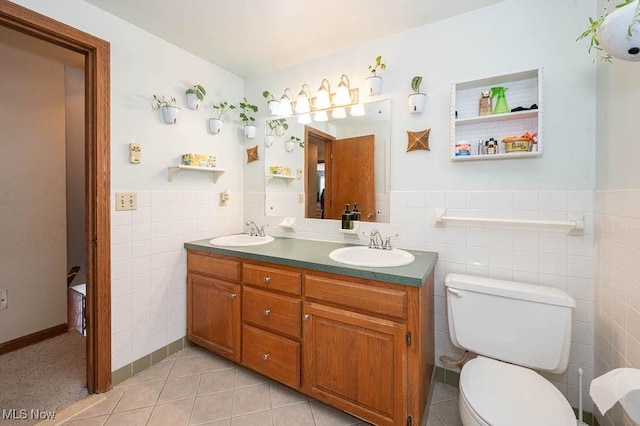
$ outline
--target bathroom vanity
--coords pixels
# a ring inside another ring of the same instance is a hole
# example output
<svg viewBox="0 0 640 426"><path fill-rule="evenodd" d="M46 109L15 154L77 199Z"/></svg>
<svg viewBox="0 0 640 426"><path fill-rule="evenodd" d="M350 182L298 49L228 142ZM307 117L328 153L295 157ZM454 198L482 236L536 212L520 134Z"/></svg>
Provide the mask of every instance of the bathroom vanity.
<svg viewBox="0 0 640 426"><path fill-rule="evenodd" d="M328 253L345 244L295 239L277 238L274 242L261 246L228 248L214 247L205 240L187 243L187 337L192 342L307 395L377 425L420 425L422 421L434 365L433 300L433 272L437 257L436 253L412 251L416 259L412 264L393 268L366 268L346 266L330 259Z"/></svg>

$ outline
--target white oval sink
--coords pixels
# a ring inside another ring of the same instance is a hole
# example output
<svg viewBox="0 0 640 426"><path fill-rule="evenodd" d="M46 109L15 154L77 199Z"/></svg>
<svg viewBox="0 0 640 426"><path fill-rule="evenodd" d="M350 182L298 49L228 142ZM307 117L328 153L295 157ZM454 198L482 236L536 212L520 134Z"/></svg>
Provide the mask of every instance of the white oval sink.
<svg viewBox="0 0 640 426"><path fill-rule="evenodd" d="M402 266L411 264L416 258L410 253L400 249L385 250L377 249L372 249L366 246L351 246L342 248L336 249L329 253L330 258L338 262L348 265L370 267L391 267Z"/></svg>
<svg viewBox="0 0 640 426"><path fill-rule="evenodd" d="M252 236L248 234L234 234L217 237L212 239L208 242L213 246L228 247L253 246L266 244L274 241L274 237L267 235L262 237L258 236Z"/></svg>

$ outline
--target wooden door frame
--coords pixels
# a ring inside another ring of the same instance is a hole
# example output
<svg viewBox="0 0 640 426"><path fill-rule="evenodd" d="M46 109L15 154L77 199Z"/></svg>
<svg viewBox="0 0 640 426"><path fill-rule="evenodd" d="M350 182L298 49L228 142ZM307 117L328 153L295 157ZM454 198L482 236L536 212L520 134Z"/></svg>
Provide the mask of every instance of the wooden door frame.
<svg viewBox="0 0 640 426"><path fill-rule="evenodd" d="M86 312L87 330L87 386L90 393L106 392L111 384L111 320L110 259L110 46L108 42L6 0L0 0L0 25L84 55L85 59L85 177L86 204L87 286Z"/></svg>
<svg viewBox="0 0 640 426"><path fill-rule="evenodd" d="M327 199L331 205L331 142L335 140L335 137L311 126L305 125L305 137L304 170L308 170L308 150L307 146L310 142L310 134L318 138L325 140L325 207L325 213L327 210L326 205ZM307 189L309 182L309 178L306 172L304 178L305 202L305 207L308 200L309 194L307 194ZM305 210L305 217L306 215L306 208Z"/></svg>

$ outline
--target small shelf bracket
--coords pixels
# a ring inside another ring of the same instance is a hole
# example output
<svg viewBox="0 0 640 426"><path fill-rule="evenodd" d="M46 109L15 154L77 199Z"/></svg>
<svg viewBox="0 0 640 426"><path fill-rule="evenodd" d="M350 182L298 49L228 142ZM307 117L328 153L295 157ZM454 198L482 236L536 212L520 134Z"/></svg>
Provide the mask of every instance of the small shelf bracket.
<svg viewBox="0 0 640 426"><path fill-rule="evenodd" d="M176 166L168 166L168 181L171 182L176 174L183 170L190 170L206 172L212 173L213 177L214 183L217 183L218 177L226 171L225 169L221 169L208 167L193 166L181 165Z"/></svg>
<svg viewBox="0 0 640 426"><path fill-rule="evenodd" d="M436 226L443 226L449 222L453 223L474 224L487 224L510 225L535 226L550 228L566 228L569 235L584 235L584 215L577 219L569 217L567 221L538 220L516 219L489 218L473 217L446 216L446 209L434 209Z"/></svg>
<svg viewBox="0 0 640 426"><path fill-rule="evenodd" d="M266 184L274 178L284 180L287 186L291 183L291 181L295 180L297 178L294 176L285 175L267 174L266 177Z"/></svg>

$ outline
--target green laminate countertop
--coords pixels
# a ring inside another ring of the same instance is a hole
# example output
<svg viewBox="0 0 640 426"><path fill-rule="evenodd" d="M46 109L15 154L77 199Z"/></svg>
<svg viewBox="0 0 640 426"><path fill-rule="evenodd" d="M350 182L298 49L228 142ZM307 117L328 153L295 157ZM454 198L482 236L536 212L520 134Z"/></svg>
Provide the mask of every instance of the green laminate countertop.
<svg viewBox="0 0 640 426"><path fill-rule="evenodd" d="M437 260L437 253L424 251L406 250L414 255L415 261L408 265L397 267L373 268L346 265L330 259L329 254L332 250L351 245L342 243L288 238L275 237L274 241L265 245L238 247L217 247L209 244L210 239L187 242L183 245L187 249L234 256L241 258L326 272L417 287L421 287L424 280L434 268Z"/></svg>

